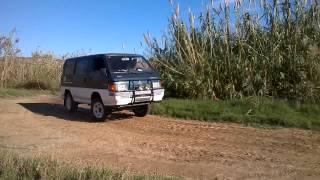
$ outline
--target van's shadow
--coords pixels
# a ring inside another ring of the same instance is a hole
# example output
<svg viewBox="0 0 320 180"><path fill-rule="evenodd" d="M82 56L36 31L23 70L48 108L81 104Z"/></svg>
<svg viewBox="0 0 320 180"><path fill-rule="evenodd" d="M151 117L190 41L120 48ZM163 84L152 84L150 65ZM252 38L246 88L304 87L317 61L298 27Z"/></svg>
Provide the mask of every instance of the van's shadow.
<svg viewBox="0 0 320 180"><path fill-rule="evenodd" d="M92 120L92 118L90 114L90 109L88 108L83 107L79 107L77 112L75 113L69 113L65 110L64 106L60 104L48 103L17 103L20 105L31 112L45 116L50 116L55 117L62 120L74 121L87 122L97 122ZM106 117L106 121L125 120L133 117L134 116L128 113L117 112L113 112L112 114Z"/></svg>

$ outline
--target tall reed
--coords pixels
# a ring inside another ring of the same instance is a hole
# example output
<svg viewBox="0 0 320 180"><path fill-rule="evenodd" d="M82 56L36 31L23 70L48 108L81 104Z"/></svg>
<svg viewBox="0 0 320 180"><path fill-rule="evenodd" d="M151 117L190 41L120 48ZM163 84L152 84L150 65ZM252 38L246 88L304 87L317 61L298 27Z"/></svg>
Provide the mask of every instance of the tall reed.
<svg viewBox="0 0 320 180"><path fill-rule="evenodd" d="M12 33L9 35L0 37L0 87L20 87L25 88L48 89L55 89L59 87L63 61L55 59L52 54L39 51L32 53L32 57L26 58L18 57L19 49L16 48L16 44L19 41L15 39Z"/></svg>
<svg viewBox="0 0 320 180"><path fill-rule="evenodd" d="M149 47L152 62L160 72L165 84L167 91L171 96L210 99L225 99L240 98L244 96L267 96L304 101L320 101L320 23L320 14L319 5L316 0L262 0L258 2L251 0L237 0L232 3L225 2L219 5L212 1L211 5L207 5L204 11L197 18L190 10L188 22L179 16L179 6L175 9L169 22L167 33L163 34L163 43L145 34L145 40ZM251 9L247 10L249 4Z"/></svg>

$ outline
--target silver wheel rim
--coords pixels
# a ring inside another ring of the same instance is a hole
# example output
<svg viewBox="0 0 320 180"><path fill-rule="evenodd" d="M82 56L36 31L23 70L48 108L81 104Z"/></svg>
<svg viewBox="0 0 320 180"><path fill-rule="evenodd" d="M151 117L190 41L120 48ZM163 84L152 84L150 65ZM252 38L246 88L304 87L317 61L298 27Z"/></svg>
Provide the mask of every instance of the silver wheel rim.
<svg viewBox="0 0 320 180"><path fill-rule="evenodd" d="M93 106L93 113L96 118L102 118L104 113L104 107L102 103L100 102L96 102Z"/></svg>
<svg viewBox="0 0 320 180"><path fill-rule="evenodd" d="M71 110L72 102L70 95L68 95L66 99L66 108L69 110Z"/></svg>

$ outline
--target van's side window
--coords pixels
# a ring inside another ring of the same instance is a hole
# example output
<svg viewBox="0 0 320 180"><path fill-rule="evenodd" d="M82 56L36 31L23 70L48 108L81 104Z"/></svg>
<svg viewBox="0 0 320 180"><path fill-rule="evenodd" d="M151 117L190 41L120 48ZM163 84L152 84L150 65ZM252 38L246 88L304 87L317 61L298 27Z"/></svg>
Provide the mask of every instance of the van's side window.
<svg viewBox="0 0 320 180"><path fill-rule="evenodd" d="M74 68L75 62L70 60L71 61L67 61L65 65L65 75L69 76L67 75L73 75L74 71Z"/></svg>
<svg viewBox="0 0 320 180"><path fill-rule="evenodd" d="M93 71L97 71L103 68L106 68L105 61L104 63L104 58L102 57L95 57L93 60L93 64L92 69Z"/></svg>
<svg viewBox="0 0 320 180"><path fill-rule="evenodd" d="M76 70L76 74L79 75L85 75L88 71L88 64L89 66L88 61L87 59L80 59L77 61Z"/></svg>
<svg viewBox="0 0 320 180"><path fill-rule="evenodd" d="M68 82L72 81L73 76L74 72L75 61L71 60L69 60L65 62L64 73L63 81Z"/></svg>

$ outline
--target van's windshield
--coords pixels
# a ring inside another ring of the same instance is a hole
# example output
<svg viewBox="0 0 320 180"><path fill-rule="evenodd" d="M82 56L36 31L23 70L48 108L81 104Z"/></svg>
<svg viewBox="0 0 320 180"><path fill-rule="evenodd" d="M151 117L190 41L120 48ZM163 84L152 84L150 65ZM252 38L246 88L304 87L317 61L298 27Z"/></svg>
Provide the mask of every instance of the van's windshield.
<svg viewBox="0 0 320 180"><path fill-rule="evenodd" d="M113 73L133 73L146 72L150 72L153 70L143 57L139 56L109 56L107 57L107 61L110 71Z"/></svg>

